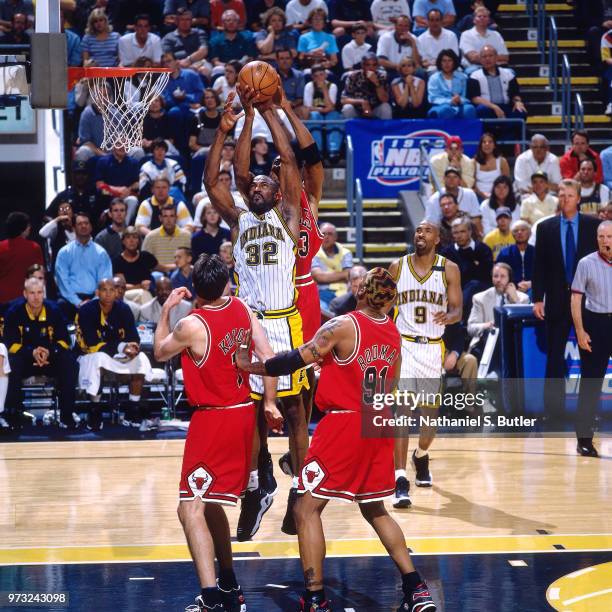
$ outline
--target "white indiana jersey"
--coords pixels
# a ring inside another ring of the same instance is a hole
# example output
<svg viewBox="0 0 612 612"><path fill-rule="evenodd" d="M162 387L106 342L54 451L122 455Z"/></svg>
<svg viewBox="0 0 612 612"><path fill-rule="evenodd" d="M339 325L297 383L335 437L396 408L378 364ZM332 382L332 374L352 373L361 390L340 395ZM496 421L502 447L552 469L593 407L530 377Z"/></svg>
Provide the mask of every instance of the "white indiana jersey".
<svg viewBox="0 0 612 612"><path fill-rule="evenodd" d="M241 212L238 221L238 236L233 248L233 254L235 262L235 272L238 278L238 296L245 301L252 310L263 312L288 309L294 305L296 296L295 283L296 244L278 208L276 206L261 217L250 211Z"/></svg>
<svg viewBox="0 0 612 612"><path fill-rule="evenodd" d="M444 332L445 326L435 323L433 319L435 313L442 311L447 312L447 285L445 273L445 258L438 254L429 272L422 279L414 269L411 255L407 255L401 258L397 283L397 309L396 324L401 334L407 336L420 336L430 338L440 338Z"/></svg>

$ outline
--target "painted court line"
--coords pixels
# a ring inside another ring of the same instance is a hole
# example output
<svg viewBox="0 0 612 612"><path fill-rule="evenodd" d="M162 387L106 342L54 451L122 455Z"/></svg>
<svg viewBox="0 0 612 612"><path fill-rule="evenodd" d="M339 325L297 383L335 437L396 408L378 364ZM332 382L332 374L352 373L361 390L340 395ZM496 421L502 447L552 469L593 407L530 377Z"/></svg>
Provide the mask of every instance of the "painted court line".
<svg viewBox="0 0 612 612"><path fill-rule="evenodd" d="M595 567L588 567L583 569L567 574L566 578L575 578L590 572L595 571Z"/></svg>
<svg viewBox="0 0 612 612"><path fill-rule="evenodd" d="M529 565L523 560L508 560L508 563L513 567L526 567Z"/></svg>
<svg viewBox="0 0 612 612"><path fill-rule="evenodd" d="M591 598L596 597L610 593L612 593L612 587L607 589L602 590L595 592L589 593L564 601L562 605L568 606L583 600Z"/></svg>
<svg viewBox="0 0 612 612"><path fill-rule="evenodd" d="M149 580L153 580L156 578L152 577L130 577L129 580L132 581Z"/></svg>

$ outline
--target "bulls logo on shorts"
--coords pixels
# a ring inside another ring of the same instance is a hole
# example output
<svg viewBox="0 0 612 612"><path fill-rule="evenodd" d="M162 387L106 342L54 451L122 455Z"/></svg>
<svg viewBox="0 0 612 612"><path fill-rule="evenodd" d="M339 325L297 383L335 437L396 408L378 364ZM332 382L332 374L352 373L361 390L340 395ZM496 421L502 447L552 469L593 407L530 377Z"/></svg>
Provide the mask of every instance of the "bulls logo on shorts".
<svg viewBox="0 0 612 612"><path fill-rule="evenodd" d="M322 468L320 464L316 459L313 459L304 465L301 473L302 481L304 488L308 490L312 490L319 486L327 475L326 471Z"/></svg>
<svg viewBox="0 0 612 612"><path fill-rule="evenodd" d="M194 495L202 495L206 493L212 484L213 480L213 477L204 467L200 466L190 473L187 479L189 487Z"/></svg>

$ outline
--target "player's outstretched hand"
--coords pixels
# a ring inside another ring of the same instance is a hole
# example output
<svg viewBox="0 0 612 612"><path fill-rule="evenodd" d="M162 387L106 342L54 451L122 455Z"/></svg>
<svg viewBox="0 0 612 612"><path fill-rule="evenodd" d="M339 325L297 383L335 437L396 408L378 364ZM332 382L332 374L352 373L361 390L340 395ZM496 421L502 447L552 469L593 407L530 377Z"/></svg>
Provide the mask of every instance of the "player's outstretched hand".
<svg viewBox="0 0 612 612"><path fill-rule="evenodd" d="M224 133L229 133L234 127L239 118L243 116L245 112L241 112L236 115L232 107L236 92L230 92L227 97L226 101L223 108L223 112L219 126L219 129Z"/></svg>
<svg viewBox="0 0 612 612"><path fill-rule="evenodd" d="M251 364L251 359L249 351L251 344L251 331L248 331L245 336L244 340L237 346L235 354L237 368L246 372L248 372Z"/></svg>
<svg viewBox="0 0 612 612"><path fill-rule="evenodd" d="M257 102L259 94L255 90L249 86L238 83L236 87L239 97L241 103L246 117L254 116L254 106Z"/></svg>
<svg viewBox="0 0 612 612"><path fill-rule="evenodd" d="M273 95L272 100L276 106L282 109L288 108L291 109L291 104L287 97L284 89L280 81L276 93Z"/></svg>
<svg viewBox="0 0 612 612"><path fill-rule="evenodd" d="M264 400L264 416L269 428L273 433L282 434L283 432L284 419L274 400Z"/></svg>
<svg viewBox="0 0 612 612"><path fill-rule="evenodd" d="M190 291L185 287L179 287L172 291L164 304L163 308L169 310L179 304L183 299L190 300L192 296Z"/></svg>

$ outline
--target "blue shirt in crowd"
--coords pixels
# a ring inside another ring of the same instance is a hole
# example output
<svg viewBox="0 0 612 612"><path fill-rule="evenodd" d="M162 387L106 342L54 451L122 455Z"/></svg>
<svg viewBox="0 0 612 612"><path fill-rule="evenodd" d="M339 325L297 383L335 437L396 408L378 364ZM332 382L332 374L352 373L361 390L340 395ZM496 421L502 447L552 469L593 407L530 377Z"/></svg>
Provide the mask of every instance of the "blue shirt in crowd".
<svg viewBox="0 0 612 612"><path fill-rule="evenodd" d="M101 114L95 111L91 105L87 105L83 111L80 118L78 132L79 144L83 144L90 142L99 148L103 142L104 132L103 118Z"/></svg>
<svg viewBox="0 0 612 612"><path fill-rule="evenodd" d="M231 60L239 60L244 56L255 57L259 54L253 40L252 33L247 31L240 31L233 40L228 39L223 32L218 33L211 38L210 46L208 58L218 58L221 62L225 63Z"/></svg>
<svg viewBox="0 0 612 612"><path fill-rule="evenodd" d="M602 165L603 170L604 182L607 187L612 191L612 145L600 152L600 157Z"/></svg>
<svg viewBox="0 0 612 612"><path fill-rule="evenodd" d="M118 186L129 186L139 181L139 162L136 160L126 155L120 162L112 153L99 157L96 164L95 181L102 181L109 185Z"/></svg>
<svg viewBox="0 0 612 612"><path fill-rule="evenodd" d="M335 36L323 31L319 32L312 31L301 35L298 41L297 51L301 53L307 53L321 47L324 43L328 43L324 51L328 54L338 53L338 48Z"/></svg>
<svg viewBox="0 0 612 612"><path fill-rule="evenodd" d="M89 52L90 59L93 59L98 67L110 67L118 65L118 46L120 35L116 32L110 32L107 38L103 40L98 40L95 35L86 34L83 38L80 50Z"/></svg>
<svg viewBox="0 0 612 612"><path fill-rule="evenodd" d="M167 107L172 107L180 104L184 102L190 104L197 104L201 103L204 89L202 82L199 76L195 71L188 69L180 69L179 75L175 78L171 75L168 82L162 94ZM178 100L172 94L177 88L183 90L186 94L185 98Z"/></svg>
<svg viewBox="0 0 612 612"><path fill-rule="evenodd" d="M77 240L72 241L60 249L57 256L55 268L55 275L57 286L62 297L76 306L82 301L78 294L94 295L100 281L105 278L112 278L112 264L110 258L105 249L90 239L88 243L84 245Z"/></svg>

